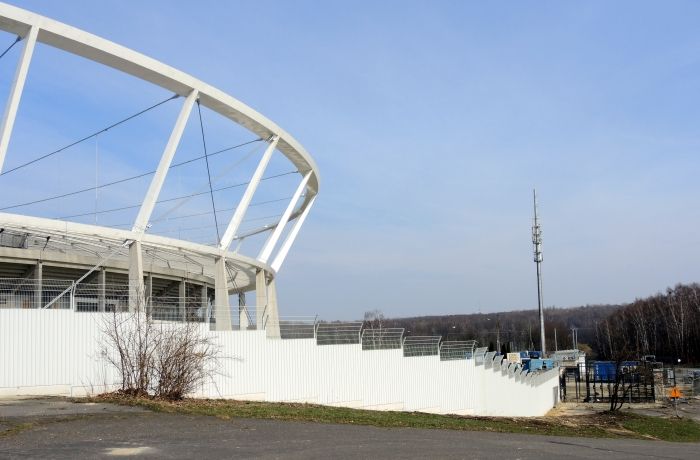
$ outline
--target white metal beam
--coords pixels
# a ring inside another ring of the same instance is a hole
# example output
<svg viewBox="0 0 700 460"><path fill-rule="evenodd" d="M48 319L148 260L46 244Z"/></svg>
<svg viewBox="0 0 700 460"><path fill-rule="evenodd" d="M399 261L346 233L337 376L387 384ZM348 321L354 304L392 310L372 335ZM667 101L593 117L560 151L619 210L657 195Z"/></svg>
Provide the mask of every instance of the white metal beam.
<svg viewBox="0 0 700 460"><path fill-rule="evenodd" d="M298 217L273 261L270 265L276 273L280 268L286 257L298 234L316 198L315 195L310 201L300 216Z"/></svg>
<svg viewBox="0 0 700 460"><path fill-rule="evenodd" d="M144 272L143 267L142 247L140 241L136 240L131 243L129 247L129 269L128 273L129 279L129 311L132 312L139 310L143 311L145 307L145 289L143 277Z"/></svg>
<svg viewBox="0 0 700 460"><path fill-rule="evenodd" d="M34 271L34 298L35 308L41 308L44 306L43 301L43 263L40 259L36 264Z"/></svg>
<svg viewBox="0 0 700 460"><path fill-rule="evenodd" d="M32 26L24 40L25 44L17 66L15 77L9 95L2 123L0 126L0 171L2 171L15 120L31 60L37 39L39 29L38 26Z"/></svg>
<svg viewBox="0 0 700 460"><path fill-rule="evenodd" d="M274 278L268 283L267 290L267 298L266 319L264 317L266 334L267 338L274 338L278 339L281 338L279 320L279 312L276 289L276 281Z"/></svg>
<svg viewBox="0 0 700 460"><path fill-rule="evenodd" d="M224 330L231 330L231 314L229 300L228 283L225 257L220 257L215 264L215 296L213 309L216 321L215 326L215 330L219 331Z"/></svg>
<svg viewBox="0 0 700 460"><path fill-rule="evenodd" d="M105 65L154 84L183 96L189 93L192 88L197 88L200 94L199 98L202 105L247 128L260 137L266 138L273 134L281 136L277 150L289 158L299 171L313 170L316 172L309 183L311 189L318 193L319 179L318 169L313 159L298 141L266 117L234 98L218 89L179 70L122 46L73 27L17 7L0 2L0 29L15 34L24 34L32 26L40 26L38 41L45 44Z"/></svg>
<svg viewBox="0 0 700 460"><path fill-rule="evenodd" d="M179 282L178 287L179 306L178 319L184 322L186 319L187 300L186 297L187 293L186 284L186 280L184 279Z"/></svg>
<svg viewBox="0 0 700 460"><path fill-rule="evenodd" d="M295 206L300 198L305 189L307 184L313 173L311 170L304 177L297 189L281 218L278 224L275 228L271 236L267 241L257 258L262 262L266 264L286 225L290 218Z"/></svg>
<svg viewBox="0 0 700 460"><path fill-rule="evenodd" d="M264 324L267 304L267 285L266 272L261 269L256 271L255 284L256 308L256 329L261 330L264 328Z"/></svg>
<svg viewBox="0 0 700 460"><path fill-rule="evenodd" d="M277 145L279 138L278 136L273 136L272 140L263 155L246 189L242 198L237 207L221 240L219 247L223 250L228 250L237 232L250 204L254 194L261 180L266 168Z"/></svg>
<svg viewBox="0 0 700 460"><path fill-rule="evenodd" d="M199 93L195 88L190 92L183 105L177 119L165 148L157 169L152 180L133 226L132 231L138 233L140 237L145 231L169 169L190 115L191 111Z"/></svg>

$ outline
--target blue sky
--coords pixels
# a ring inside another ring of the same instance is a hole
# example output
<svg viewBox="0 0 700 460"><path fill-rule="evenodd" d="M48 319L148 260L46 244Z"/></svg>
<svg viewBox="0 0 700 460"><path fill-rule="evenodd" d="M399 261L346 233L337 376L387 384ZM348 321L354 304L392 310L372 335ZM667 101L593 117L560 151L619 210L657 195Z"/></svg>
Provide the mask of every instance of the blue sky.
<svg viewBox="0 0 700 460"><path fill-rule="evenodd" d="M700 31L696 28L700 5L695 2L391 2L45 1L13 3L128 46L207 81L254 107L293 134L316 158L323 178L320 196L278 279L282 315L318 313L327 318L358 318L367 310L379 309L391 317L534 308L537 296L530 238L532 188L537 186L544 234L544 304L559 306L627 301L700 277L699 191ZM20 163L24 152L34 149L45 151L168 96L167 92L43 47L32 66L7 164ZM103 141L103 180L153 168L177 111L177 104L154 111L140 128L133 125ZM93 145L55 163L94 181ZM206 113L214 146L250 138ZM190 125L177 155L198 154L198 133ZM17 55L15 50L0 61L0 81L7 87ZM163 191L174 195L192 176L182 172ZM76 187L75 180L48 180L56 193ZM67 212L84 206L85 200L68 201L60 206ZM147 187L147 181L123 191L123 200ZM295 181L282 179L281 187L291 193ZM21 194L44 197L46 187ZM284 163L272 164L272 172L286 172ZM20 182L4 184L17 195ZM100 207L117 197L99 196ZM10 192L2 203L22 200ZM55 208L35 210L48 215Z"/></svg>

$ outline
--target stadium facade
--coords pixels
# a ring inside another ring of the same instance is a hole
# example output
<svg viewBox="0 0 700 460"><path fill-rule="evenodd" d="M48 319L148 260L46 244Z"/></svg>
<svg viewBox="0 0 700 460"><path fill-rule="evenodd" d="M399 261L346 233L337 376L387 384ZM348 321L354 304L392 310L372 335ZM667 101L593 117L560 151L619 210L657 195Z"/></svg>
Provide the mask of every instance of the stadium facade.
<svg viewBox="0 0 700 460"><path fill-rule="evenodd" d="M280 318L275 280L319 192L319 171L311 155L290 135L267 118L231 96L179 70L97 36L7 4L0 4L0 29L18 36L17 46L21 48L0 131L0 172L13 172L5 164L13 129L36 47L39 43L82 57L173 92L181 107L134 220L127 229L19 213L20 206L8 206L0 215L0 395L35 394L82 394L114 388L116 376L100 356L101 318L145 306L155 320L165 322L197 322L200 333L212 336L229 359L214 380L201 389L200 396L279 401L302 401L341 406L486 415L541 415L558 402L558 374L555 370L529 373L468 341L448 342L438 337L407 337L403 330L369 328L361 322L324 322L314 318ZM214 245L152 233L153 215L189 118L203 106L253 134L264 148L227 223ZM242 226L272 158L278 151L291 166L297 179L292 196L274 220L244 231ZM238 248L243 241L261 235L265 236L257 255L244 255ZM256 306L246 305L245 294L255 292Z"/></svg>

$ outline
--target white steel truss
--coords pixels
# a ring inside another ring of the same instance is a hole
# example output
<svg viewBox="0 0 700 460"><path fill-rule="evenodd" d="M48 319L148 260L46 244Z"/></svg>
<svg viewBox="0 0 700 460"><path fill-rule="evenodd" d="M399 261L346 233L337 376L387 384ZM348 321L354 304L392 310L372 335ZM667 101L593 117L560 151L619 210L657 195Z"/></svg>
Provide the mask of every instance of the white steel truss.
<svg viewBox="0 0 700 460"><path fill-rule="evenodd" d="M300 230L316 198L317 197L313 197L300 216L296 220L293 226L277 254L271 265L274 271L278 271L283 263Z"/></svg>
<svg viewBox="0 0 700 460"><path fill-rule="evenodd" d="M31 60L37 39L39 28L35 25L30 27L29 31L24 39L24 47L18 63L15 76L6 105L6 108L0 129L0 171L2 171L15 120Z"/></svg>
<svg viewBox="0 0 700 460"><path fill-rule="evenodd" d="M198 91L194 88L187 97L182 107L165 148L154 176L145 197L133 226L132 231L140 235L146 231L148 224L150 218L176 151L193 107L198 95Z"/></svg>
<svg viewBox="0 0 700 460"><path fill-rule="evenodd" d="M23 38L23 45L0 127L0 172L3 167L36 43L41 43L96 62L151 83L185 98L146 194L139 207L138 214L130 230L126 230L19 214L0 213L0 233L6 229L13 234L5 237L17 240L18 247L0 247L0 256L30 258L50 252L56 261L78 257L81 267L114 252L110 265L123 271L128 271L133 290L144 294L144 265L149 264L149 274L155 263L163 275L172 276L179 270L205 283L215 281L218 298L213 308L220 310L223 319L230 314L227 300L221 296L255 288L256 273L264 275L274 298L274 279L309 212L319 188L318 169L312 157L294 138L270 120L231 96L196 78L137 52L73 27L10 5L0 3L0 29ZM147 233L149 222L195 102L221 115L267 141L268 146L255 170L219 244L212 246ZM275 150L283 154L304 177L278 222L241 234L240 227ZM271 234L257 258L249 257L230 250L231 243L268 230ZM273 253L287 224L297 219L277 254ZM237 285L225 275L225 266L234 267L241 275ZM224 319L218 327L225 328L228 320Z"/></svg>
<svg viewBox="0 0 700 460"><path fill-rule="evenodd" d="M263 155L246 189L242 198L237 207L221 240L219 247L223 250L228 250L237 232L254 195L275 149L279 140L279 136L273 136L272 140Z"/></svg>
<svg viewBox="0 0 700 460"><path fill-rule="evenodd" d="M257 258L263 263L267 263L267 262L282 233L294 210L294 208L299 200L307 185L312 173L310 172L305 175L294 194L290 202L272 233Z"/></svg>

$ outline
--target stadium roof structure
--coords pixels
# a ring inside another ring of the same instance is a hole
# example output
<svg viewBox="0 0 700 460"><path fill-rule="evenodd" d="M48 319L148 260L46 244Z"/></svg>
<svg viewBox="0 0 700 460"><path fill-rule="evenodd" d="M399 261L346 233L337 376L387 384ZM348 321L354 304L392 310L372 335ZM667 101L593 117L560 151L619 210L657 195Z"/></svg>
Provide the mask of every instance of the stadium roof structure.
<svg viewBox="0 0 700 460"><path fill-rule="evenodd" d="M14 171L4 166L14 125L36 44L41 43L87 59L148 82L174 93L173 99L183 100L178 115L132 226L124 229L16 213L0 212L0 262L16 263L30 263L34 261L93 270L105 267L128 274L130 291L142 290L145 271L157 276L180 278L216 285L217 309L228 310L228 300L222 305L224 295L256 289L258 295L272 282L273 293L262 293L262 299L274 293L274 280L315 200L319 189L319 173L315 161L298 141L272 121L230 95L194 77L154 59L105 39L40 15L0 2L0 29L17 35L17 42L22 48L0 128L0 175ZM201 106L215 112L255 135L265 146L265 150L251 177L245 184L245 190L223 234L214 245L149 233L155 207L190 115ZM241 224L275 150L287 158L300 178L294 194L278 219L243 232ZM269 235L257 256L243 255L232 244L265 232Z"/></svg>

